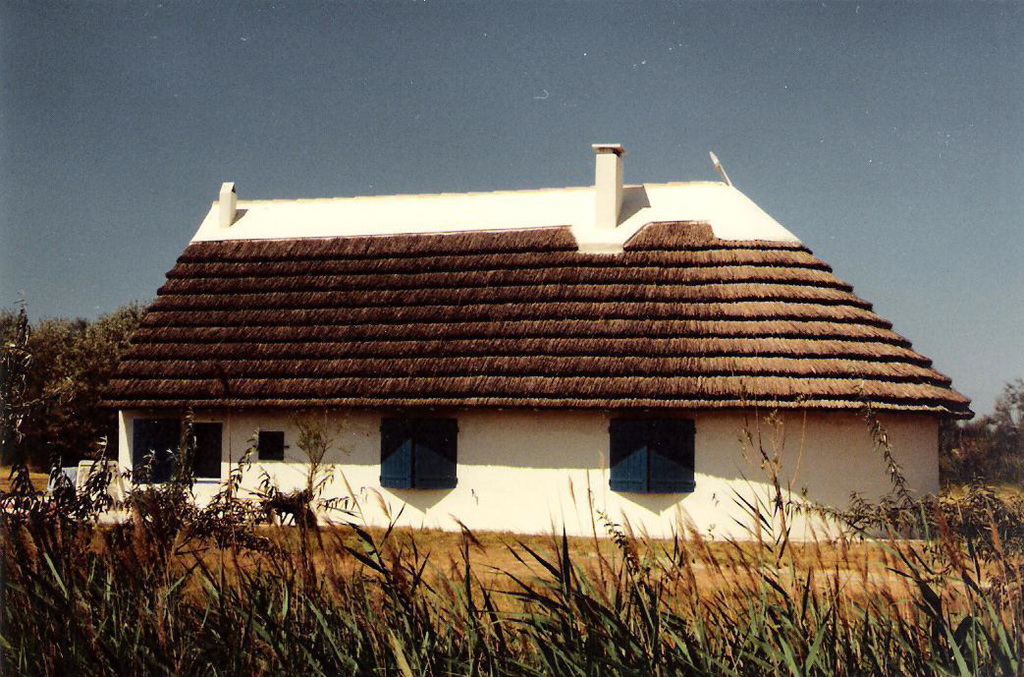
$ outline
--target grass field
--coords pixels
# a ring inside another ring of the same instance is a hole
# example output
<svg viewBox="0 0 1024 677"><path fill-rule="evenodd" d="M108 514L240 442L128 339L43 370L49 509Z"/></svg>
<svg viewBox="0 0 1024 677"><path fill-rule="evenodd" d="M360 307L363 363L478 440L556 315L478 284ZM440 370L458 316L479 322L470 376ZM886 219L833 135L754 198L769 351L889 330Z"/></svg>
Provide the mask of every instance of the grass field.
<svg viewBox="0 0 1024 677"><path fill-rule="evenodd" d="M396 528L387 537L389 554L402 557L414 551L424 566L424 578L429 582L461 578L468 563L475 576L490 588L505 590L515 586L514 580L530 578L544 572L528 552L551 554L563 549L562 535L528 535L494 532L476 532L468 537L462 533L425 529ZM685 556L697 583L709 591L717 589L728 590L738 578L748 576L750 565L759 557L759 547L753 543L731 543L723 541L692 540L684 542L639 538L632 540L639 561L656 569L679 565L678 559ZM787 563L796 575L805 576L809 570L828 571L842 578L849 593L855 594L866 585L878 585L885 581L902 589L907 581L892 572L894 558L884 545L868 542L829 542L825 543L793 543L788 546ZM358 536L349 526L321 527L309 552L317 569L332 569L345 576L359 576L366 574L366 567L350 551L359 547ZM566 537L564 547L574 565L589 576L599 578L621 563L624 551L614 539L603 536L598 538ZM261 527L257 532L269 540L276 551L300 557L299 532L292 527ZM223 567L230 578L237 575L239 568L248 570L257 565L260 557L243 554L225 557L222 551L214 549L205 553L204 560L211 568ZM366 532L379 541L385 537L385 529L367 527Z"/></svg>
<svg viewBox="0 0 1024 677"><path fill-rule="evenodd" d="M1006 482L994 484L989 486L1000 500L1019 500L1024 499L1024 485ZM970 490L970 486L947 486L942 489L942 495L955 499L959 499L965 496Z"/></svg>

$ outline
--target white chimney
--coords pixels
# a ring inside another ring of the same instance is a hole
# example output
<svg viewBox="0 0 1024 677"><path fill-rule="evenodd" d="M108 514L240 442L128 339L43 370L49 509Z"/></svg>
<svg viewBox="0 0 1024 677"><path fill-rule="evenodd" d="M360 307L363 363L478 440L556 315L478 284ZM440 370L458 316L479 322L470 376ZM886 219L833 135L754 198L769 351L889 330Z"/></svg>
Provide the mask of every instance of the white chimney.
<svg viewBox="0 0 1024 677"><path fill-rule="evenodd" d="M620 144L593 144L592 148L596 154L595 175L595 227L599 230L607 230L614 229L618 224L623 198L622 156L626 153Z"/></svg>
<svg viewBox="0 0 1024 677"><path fill-rule="evenodd" d="M232 225L235 221L237 210L237 197L235 189L235 184L232 182L227 182L222 184L219 197L219 227L226 228Z"/></svg>

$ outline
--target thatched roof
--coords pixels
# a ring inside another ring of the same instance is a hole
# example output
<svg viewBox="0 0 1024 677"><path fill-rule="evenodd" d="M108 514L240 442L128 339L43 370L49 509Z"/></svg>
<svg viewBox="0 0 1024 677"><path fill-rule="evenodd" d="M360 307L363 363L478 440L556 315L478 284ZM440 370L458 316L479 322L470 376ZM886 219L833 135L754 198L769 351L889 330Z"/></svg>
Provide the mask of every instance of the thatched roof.
<svg viewBox="0 0 1024 677"><path fill-rule="evenodd" d="M732 408L748 406L851 410L869 402L879 409L967 416L969 400L950 388L950 380L938 372L822 262L798 242L718 240L707 225L695 223L665 223L646 226L617 254L581 254L568 228L424 235L343 237L287 240L193 242L171 270L106 395L115 407L409 406L572 408Z"/></svg>

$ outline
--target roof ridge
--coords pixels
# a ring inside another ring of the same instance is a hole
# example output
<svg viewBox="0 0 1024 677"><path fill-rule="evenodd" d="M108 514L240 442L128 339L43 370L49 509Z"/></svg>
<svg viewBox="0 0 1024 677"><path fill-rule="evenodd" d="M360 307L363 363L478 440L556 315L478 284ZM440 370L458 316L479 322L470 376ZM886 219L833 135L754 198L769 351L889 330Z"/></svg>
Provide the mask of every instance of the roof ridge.
<svg viewBox="0 0 1024 677"><path fill-rule="evenodd" d="M240 207L247 205L286 204L295 203L328 203L341 201L368 200L441 198L507 195L550 193L569 191L594 191L594 185L574 186L488 190L457 192L419 193L401 193L303 198L274 198L238 199L236 204ZM623 184L623 188L652 188L690 186L726 186L724 182L709 180L695 180L654 183Z"/></svg>

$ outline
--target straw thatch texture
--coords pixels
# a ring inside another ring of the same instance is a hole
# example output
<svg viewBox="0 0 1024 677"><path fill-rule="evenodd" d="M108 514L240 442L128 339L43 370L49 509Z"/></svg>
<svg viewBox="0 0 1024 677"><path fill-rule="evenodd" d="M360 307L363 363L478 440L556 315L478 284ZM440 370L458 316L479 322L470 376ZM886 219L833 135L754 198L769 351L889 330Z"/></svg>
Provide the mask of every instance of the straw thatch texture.
<svg viewBox="0 0 1024 677"><path fill-rule="evenodd" d="M313 406L439 406L713 408L749 406L850 409L869 401L878 408L969 416L968 401L940 374L822 262L797 243L717 240L705 224L672 223L647 225L616 255L579 253L568 228L473 233L190 244L169 274L108 391L108 403L118 407Z"/></svg>

